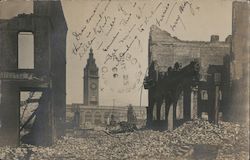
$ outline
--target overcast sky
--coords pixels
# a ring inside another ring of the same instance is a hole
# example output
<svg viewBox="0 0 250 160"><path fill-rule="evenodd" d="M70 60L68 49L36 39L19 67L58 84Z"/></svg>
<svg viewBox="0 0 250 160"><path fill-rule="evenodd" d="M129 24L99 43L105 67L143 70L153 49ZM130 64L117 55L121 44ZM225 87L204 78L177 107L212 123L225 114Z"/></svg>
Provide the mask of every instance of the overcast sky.
<svg viewBox="0 0 250 160"><path fill-rule="evenodd" d="M83 69L86 64L88 56L89 47L93 47L94 57L99 68L100 82L100 105L113 105L114 98L116 105L140 104L140 95L142 83L147 67L148 44L149 28L153 24L168 32L182 40L209 41L212 34L220 35L220 41L224 41L227 36L231 34L232 14L232 0L190 0L189 3L183 0L178 1L164 0L113 0L109 1L87 0L63 0L62 3L64 12L68 27L67 46L67 103L83 103ZM32 2L28 1L14 1L0 2L0 19L6 19L10 18L20 13L32 13ZM125 53L125 60L118 64L114 57L109 58L109 55L119 55L119 53ZM143 89L142 100L142 105L147 105L147 92ZM179 14L180 19L175 28L171 28L178 18ZM74 50L75 46L80 47L78 51ZM180 6L186 4L181 12ZM92 44L88 45L92 39Z"/></svg>

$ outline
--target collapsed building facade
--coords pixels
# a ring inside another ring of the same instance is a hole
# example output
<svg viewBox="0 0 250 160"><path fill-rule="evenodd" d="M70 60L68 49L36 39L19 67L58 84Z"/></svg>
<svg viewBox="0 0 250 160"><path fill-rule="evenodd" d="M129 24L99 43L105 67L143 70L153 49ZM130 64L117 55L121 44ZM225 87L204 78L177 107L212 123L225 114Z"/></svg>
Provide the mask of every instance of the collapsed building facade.
<svg viewBox="0 0 250 160"><path fill-rule="evenodd" d="M27 142L36 145L51 145L56 139L64 134L65 117L66 107L66 42L67 26L60 1L33 1L33 14L20 14L12 19L0 20L0 95L0 146L17 146L20 142L20 130L26 126L33 117L35 120L31 131L27 137ZM22 104L20 100L20 93L25 91L32 92L40 91L42 95L40 99L31 99L25 103L39 102L39 106L28 119L28 121L21 126L20 121L20 108ZM31 44L25 45L18 40L24 35L31 35ZM29 56L24 58L19 47L28 48L33 45L34 47L28 52L25 48L23 53L31 52Z"/></svg>
<svg viewBox="0 0 250 160"><path fill-rule="evenodd" d="M221 74L223 69L229 61L227 59L230 49L231 36L229 36L222 43L217 35L211 35L211 42L191 41L183 41L171 36L167 31L163 31L156 26L152 26L150 31L149 42L149 72L148 79L153 80L156 85L161 77L161 75L169 75L172 71L182 75L174 77L172 81L179 81L181 88L180 91L174 91L169 94L176 97L172 98L177 100L176 108L170 107L169 118L167 113L165 113L166 98L163 98L164 103L158 107L156 101L158 101L159 97L155 97L159 91L153 87L149 87L149 106L147 110L148 115L147 122L148 126L155 126L160 123L161 123L159 127L167 127L172 130L177 125L176 120L190 120L195 118L203 112L210 112L198 106L198 104L204 103L209 100L205 98L209 93L209 81L214 74L217 73ZM193 68L192 69L189 63L193 61L197 61L197 71L199 70L199 79L188 84L185 84L187 81L186 77L190 76L191 79L198 75L191 75ZM219 71L210 68L214 68L212 65L218 65L215 68L219 68ZM167 86L179 85L179 84L173 84L170 82ZM219 91L226 89L226 87L221 87ZM178 90L175 88L171 88L167 90ZM207 72L211 69L211 73ZM184 71L182 71L182 65L183 67ZM184 68L191 68L188 70ZM190 75L186 74L190 72ZM202 85L204 87L198 87Z"/></svg>
<svg viewBox="0 0 250 160"><path fill-rule="evenodd" d="M249 30L249 16L250 14L249 3L245 2L233 2L233 18L232 35L228 36L224 41L219 41L219 36L212 34L210 42L190 41L183 41L171 36L168 32L163 31L156 26L151 27L149 38L148 59L148 66L149 70L148 75L145 79L144 83L144 87L149 90L149 94L147 112L147 126L150 128L165 128L172 129L178 126L178 121L189 120L196 118L201 117L204 112L208 114L208 121L218 124L219 118L226 120L233 120L241 121L242 118L248 121L249 107L249 75ZM188 84L186 82L188 77L195 80L194 69L189 67L194 61L198 61L199 79ZM163 93L161 88L166 88ZM168 99L174 99L170 103ZM164 82L161 80L165 78ZM167 92L171 93L169 96ZM185 66L183 69L181 66Z"/></svg>

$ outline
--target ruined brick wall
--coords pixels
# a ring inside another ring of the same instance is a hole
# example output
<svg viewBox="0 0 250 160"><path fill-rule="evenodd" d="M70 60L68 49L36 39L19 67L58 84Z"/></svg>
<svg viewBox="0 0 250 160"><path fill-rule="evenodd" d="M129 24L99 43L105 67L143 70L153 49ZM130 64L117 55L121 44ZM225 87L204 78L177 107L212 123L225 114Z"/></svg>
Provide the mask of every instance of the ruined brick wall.
<svg viewBox="0 0 250 160"><path fill-rule="evenodd" d="M22 14L8 20L0 20L0 72L10 72L14 74L23 74L27 72L33 74L44 76L48 80L46 83L43 81L36 81L32 79L16 80L14 76L7 80L1 79L1 90L0 119L2 121L2 125L0 129L0 145L18 145L19 141L19 100L20 102L19 93L24 89L50 89L51 93L50 102L47 107L51 107L48 113L49 121L50 125L49 126L55 136L54 138L63 135L64 131L66 108L66 41L67 27L60 1L36 1L34 4L34 14ZM18 32L32 32L34 36L34 69L28 70L18 69ZM52 140L47 137L48 141Z"/></svg>
<svg viewBox="0 0 250 160"><path fill-rule="evenodd" d="M27 15L23 14L13 18L9 20L2 21L0 24L0 72L13 72L22 74L24 72L28 72L41 75L48 76L50 67L49 60L50 55L48 42L49 36L49 22L48 18L40 17L33 15ZM27 81L9 80L2 80L2 95L1 106L0 108L2 125L0 133L0 143L3 145L19 145L19 108L20 102L19 94L22 89L28 87L35 87L35 84L29 84L28 79ZM34 35L34 46L36 46L34 49L35 56L34 57L34 70L18 70L18 33L25 31L32 32ZM11 78L15 79L14 77Z"/></svg>
<svg viewBox="0 0 250 160"><path fill-rule="evenodd" d="M156 71L163 72L167 71L168 67L173 67L176 61L177 62L181 63L183 67L187 65L195 59L199 59L201 66L200 72L201 76L201 80L206 81L207 79L207 72L209 65L223 65L225 56L230 54L230 50L231 38L232 37L228 36L225 41L219 41L219 36L215 35L211 35L211 40L207 42L201 41L183 41L171 36L168 32L160 29L156 26L152 26L150 30L149 39L149 67L154 61ZM198 96L195 92L192 99L192 107L191 111L193 115L197 113L197 100ZM182 111L183 103L181 99L184 97L181 94L177 107L177 114L179 118L183 117L183 109ZM149 89L149 106L153 108L152 104L154 96L158 92L151 89ZM149 77L155 77L154 72L151 67L149 70ZM192 116L193 119L197 116ZM172 121L170 117L169 122ZM172 116L172 113L168 114Z"/></svg>
<svg viewBox="0 0 250 160"><path fill-rule="evenodd" d="M34 61L34 72L48 73L50 66L50 58L49 60L50 54L49 50L50 46L49 43L50 23L48 18L44 17L39 17L35 15L30 15L22 14L11 19L0 22L0 45L1 49L0 56L1 56L0 63L0 69L7 71L16 71L18 68L18 32L32 32L34 35L34 46L36 46L34 49L35 56Z"/></svg>
<svg viewBox="0 0 250 160"><path fill-rule="evenodd" d="M60 1L35 1L34 4L34 14L41 16L46 16L50 17L51 27L50 38L49 42L51 53L51 72L52 76L53 102L54 102L53 107L54 116L55 120L56 134L57 137L64 135L65 128L64 127L66 119L66 44L67 30L68 30L61 3Z"/></svg>
<svg viewBox="0 0 250 160"><path fill-rule="evenodd" d="M217 36L211 36L211 42L195 41L183 41L171 36L167 31L164 31L155 26L152 26L150 31L149 40L149 63L156 61L159 71L166 71L169 66L173 66L175 62L180 62L184 66L190 63L190 61L194 60L195 58L199 58L201 63L201 73L204 80L206 79L206 74L209 64L219 65L223 65L223 56L230 54L230 41L220 42Z"/></svg>
<svg viewBox="0 0 250 160"><path fill-rule="evenodd" d="M233 11L232 15L233 15L232 19L233 23L232 24L232 51L231 55L232 59L232 79L234 80L242 78L244 73L243 74L244 67L247 71L247 66L249 59L249 53L250 45L249 41L250 33L250 26L249 28L250 22L250 4L246 2L239 2L235 1L234 3L233 1Z"/></svg>
<svg viewBox="0 0 250 160"><path fill-rule="evenodd" d="M232 33L232 42L231 65L231 74L232 92L231 105L229 113L231 115L230 119L234 121L249 122L249 68L250 70L249 63L250 39L250 2L238 2L234 1L233 4L233 11L232 16L233 14Z"/></svg>

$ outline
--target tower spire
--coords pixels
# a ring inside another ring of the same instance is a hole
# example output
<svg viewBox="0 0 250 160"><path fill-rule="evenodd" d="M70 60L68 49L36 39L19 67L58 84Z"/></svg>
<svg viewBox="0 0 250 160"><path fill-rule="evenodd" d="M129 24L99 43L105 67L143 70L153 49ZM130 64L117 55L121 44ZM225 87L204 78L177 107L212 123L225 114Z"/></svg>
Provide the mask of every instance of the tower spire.
<svg viewBox="0 0 250 160"><path fill-rule="evenodd" d="M93 56L93 50L91 46L89 54L89 58L91 58L92 60Z"/></svg>

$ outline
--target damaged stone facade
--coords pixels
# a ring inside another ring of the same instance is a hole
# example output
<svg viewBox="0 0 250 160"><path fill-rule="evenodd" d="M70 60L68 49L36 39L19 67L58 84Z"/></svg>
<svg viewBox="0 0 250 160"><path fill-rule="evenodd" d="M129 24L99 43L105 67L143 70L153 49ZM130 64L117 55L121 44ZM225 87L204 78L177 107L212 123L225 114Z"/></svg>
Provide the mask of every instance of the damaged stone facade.
<svg viewBox="0 0 250 160"><path fill-rule="evenodd" d="M150 31L149 40L149 66L155 60L157 65L156 70L160 72L167 71L168 66L173 66L175 62L179 62L183 66L187 65L191 61L198 58L200 60L201 68L201 80L207 80L207 72L209 64L218 65L223 65L223 60L224 56L229 55L230 51L231 36L229 36L223 41L219 41L219 36L213 34L210 41L182 41L177 38L172 36L166 31L162 30L156 26L152 26Z"/></svg>
<svg viewBox="0 0 250 160"><path fill-rule="evenodd" d="M148 64L149 68L148 77L150 77L156 81L157 86L158 80L161 75L168 74L168 70L174 68L175 63L178 62L181 67L187 66L191 62L195 60L199 60L200 68L199 72L200 76L200 82L187 88L180 93L180 98L176 95L178 99L176 113L173 114L174 111L170 108L169 117L167 122L170 130L174 128L173 116L177 116L177 120L186 119L194 119L201 115L203 111L209 113L214 112L201 108L198 105L205 103L201 95L204 90L210 97L214 97L214 93L210 92L208 86L212 84L208 81L213 81L213 77L217 70L213 70L210 74L208 71L215 67L212 65L217 66L219 74L223 74L223 77L229 77L228 72L221 72L221 70L226 71L229 67L229 61L228 57L230 53L231 36L229 36L223 41L219 41L219 36L215 35L211 35L211 39L209 42L199 41L182 41L177 38L172 36L167 32L162 30L156 26L152 26L150 31L149 40L149 51L148 55L149 59ZM158 90L155 90L149 87L149 98L148 117L154 115L154 99L154 95L158 94ZM228 91L228 82L227 84L223 78L223 82L221 82L218 92L224 92ZM222 101L228 100L228 95L225 94L221 100ZM164 109L161 109L161 114L165 113ZM148 119L148 125L152 124L149 119ZM201 91L199 85L204 86ZM150 67L153 63L155 67ZM165 105L164 102L161 108ZM209 106L213 104L207 104Z"/></svg>
<svg viewBox="0 0 250 160"><path fill-rule="evenodd" d="M66 106L66 42L67 26L60 1L33 1L34 9L33 14L20 14L13 18L6 20L0 20L0 80L1 84L0 111L0 120L1 124L0 129L0 146L17 146L20 142L20 135L19 130L20 126L19 122L20 114L20 91L28 91L32 92L37 91L42 91L43 95L39 103L40 109L40 113L36 117L37 124L43 124L34 129L32 144L39 145L49 145L53 143L56 138L64 134L64 129ZM34 68L28 69L20 69L18 66L18 34L21 32L31 32L34 37Z"/></svg>
<svg viewBox="0 0 250 160"><path fill-rule="evenodd" d="M177 113L171 113L174 111L171 111L169 120L173 120L172 114L182 115L186 107L185 105L185 97L189 99L189 106L195 113L191 113L191 119L201 117L203 112L208 113L208 120L213 123L218 124L219 119L241 122L245 123L249 121L249 48L250 48L249 44L250 29L249 25L250 5L248 2L244 2L234 1L232 7L232 35L228 36L223 42L219 40L219 36L212 34L210 42L192 41L183 41L171 36L168 32L162 30L155 26L152 26L149 37L149 60L148 64L149 68L149 73L148 77L155 78L158 84L157 80L160 75L167 73L167 70L177 62L185 66L191 61L195 59L199 59L200 65L200 80L196 87L191 87L191 92L187 96L184 92L179 99ZM149 98L148 117L152 114L154 106L153 103L154 97L153 95L158 94L158 90L149 89ZM153 63L155 67L150 67ZM150 117L146 119L150 122Z"/></svg>

